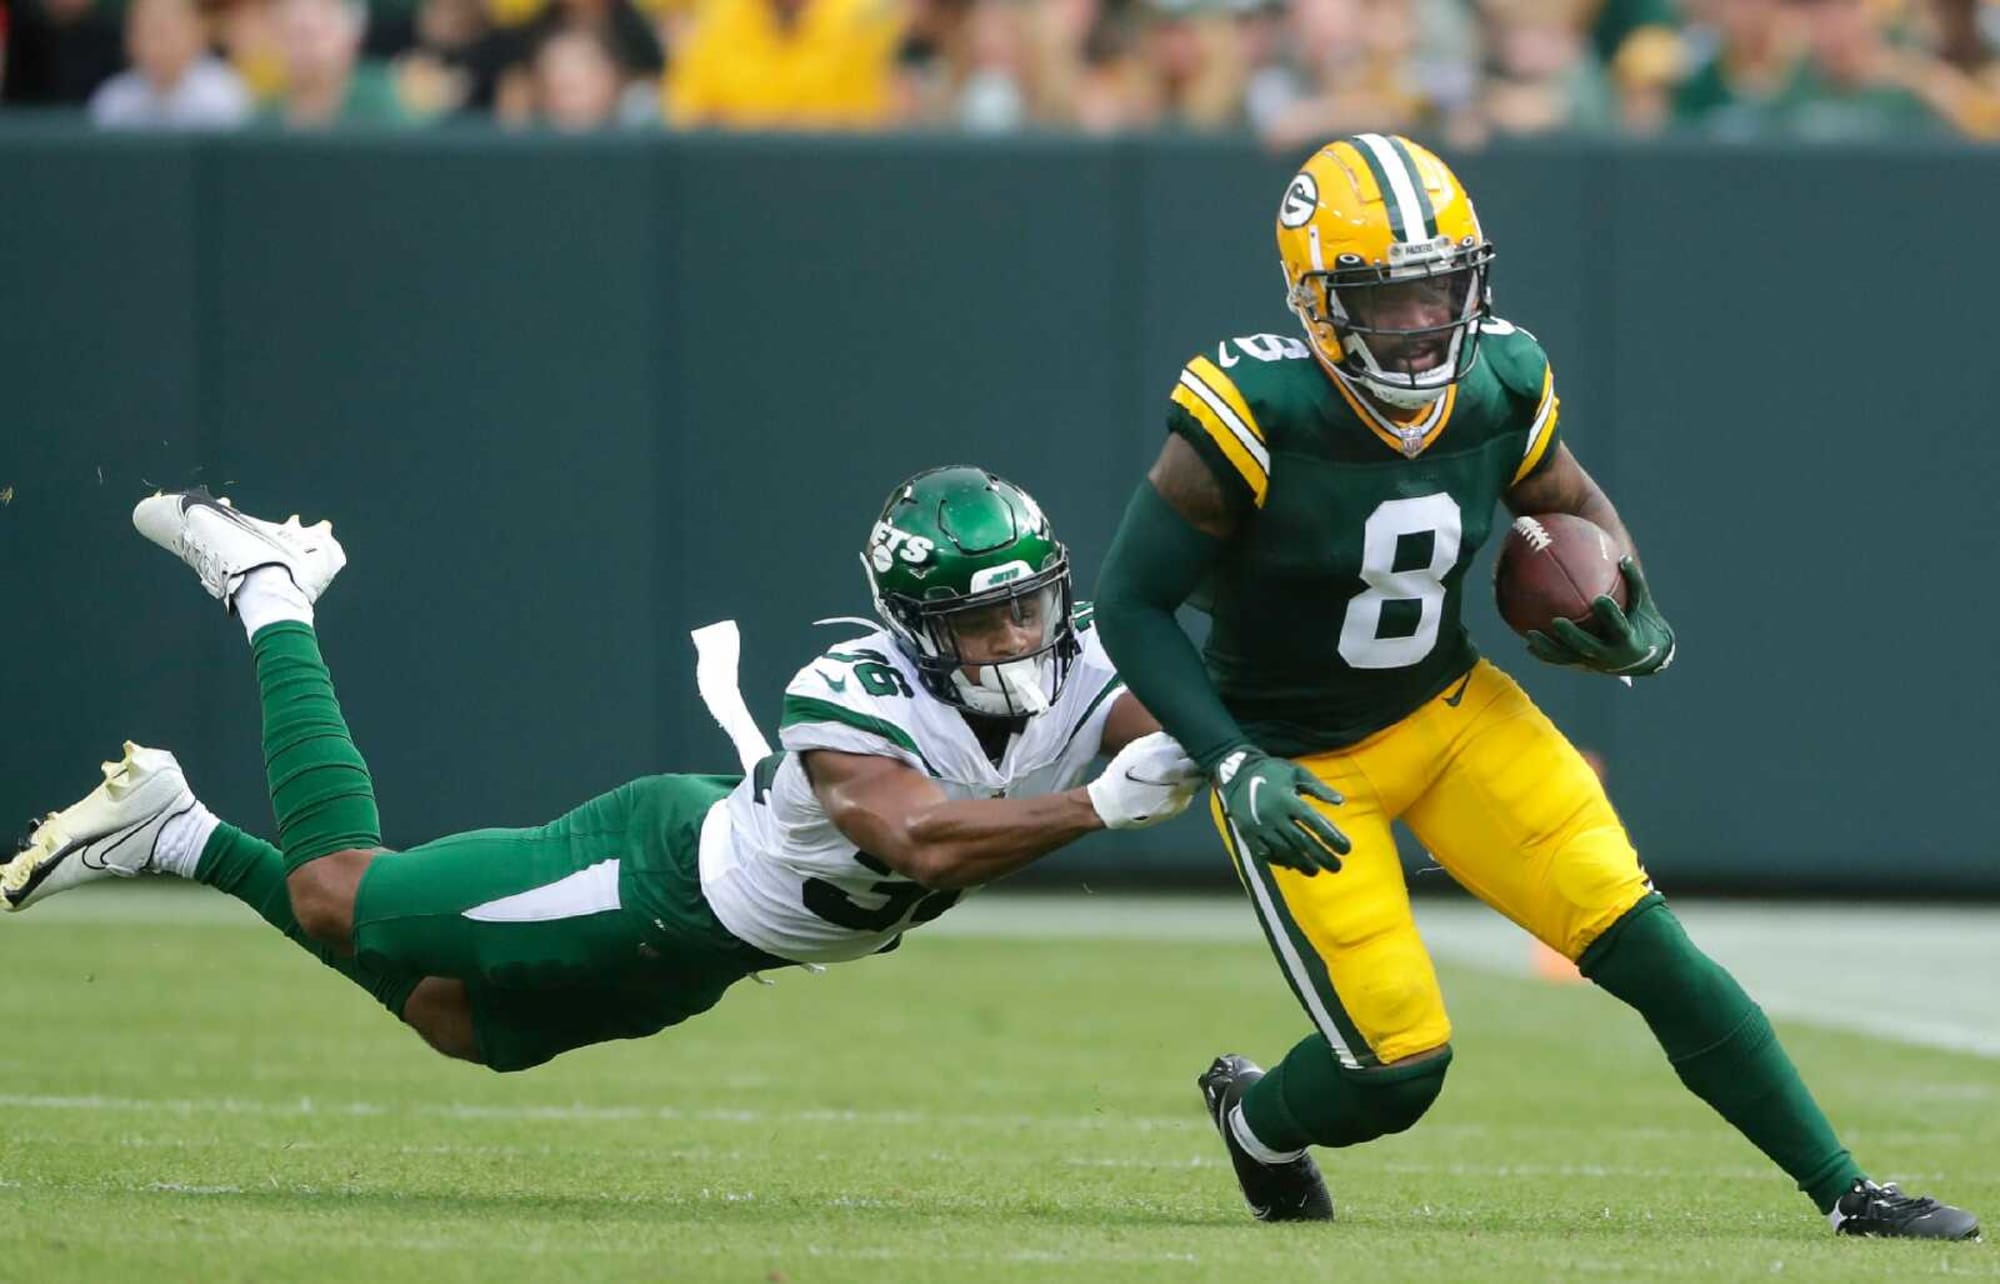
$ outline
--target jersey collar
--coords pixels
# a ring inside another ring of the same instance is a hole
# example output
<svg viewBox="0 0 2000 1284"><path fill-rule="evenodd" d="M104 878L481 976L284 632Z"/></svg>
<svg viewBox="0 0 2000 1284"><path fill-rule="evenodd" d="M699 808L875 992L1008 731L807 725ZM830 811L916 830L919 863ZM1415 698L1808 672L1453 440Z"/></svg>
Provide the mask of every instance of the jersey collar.
<svg viewBox="0 0 2000 1284"><path fill-rule="evenodd" d="M1407 459L1414 459L1432 444L1445 428L1455 406L1458 383L1450 385L1422 416L1405 424L1384 414L1341 370L1331 368L1332 382L1352 411L1382 441Z"/></svg>

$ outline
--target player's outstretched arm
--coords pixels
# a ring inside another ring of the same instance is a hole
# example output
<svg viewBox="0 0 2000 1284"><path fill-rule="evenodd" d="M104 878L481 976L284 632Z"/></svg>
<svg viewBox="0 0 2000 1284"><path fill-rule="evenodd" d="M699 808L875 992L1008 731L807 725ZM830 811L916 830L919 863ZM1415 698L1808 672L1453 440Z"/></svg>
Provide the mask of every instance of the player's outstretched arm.
<svg viewBox="0 0 2000 1284"><path fill-rule="evenodd" d="M893 758L825 750L807 750L801 759L818 798L836 827L851 841L898 872L929 888L945 889L975 886L997 879L1090 832L1101 829L1138 827L1164 820L1184 810L1201 783L1200 773L1172 739L1157 731L1126 746L1092 785L1036 797L953 800L928 776Z"/></svg>
<svg viewBox="0 0 2000 1284"><path fill-rule="evenodd" d="M1558 444L1553 459L1510 489L1504 500L1514 514L1562 512L1587 518L1611 536L1623 552L1619 567L1626 581L1628 602L1622 609L1609 595L1595 599L1596 631L1587 631L1567 621L1556 621L1554 634L1530 633L1529 650L1544 662L1584 668L1625 677L1650 675L1667 668L1677 649L1673 630L1660 613L1638 562L1635 544L1610 500L1564 444Z"/></svg>

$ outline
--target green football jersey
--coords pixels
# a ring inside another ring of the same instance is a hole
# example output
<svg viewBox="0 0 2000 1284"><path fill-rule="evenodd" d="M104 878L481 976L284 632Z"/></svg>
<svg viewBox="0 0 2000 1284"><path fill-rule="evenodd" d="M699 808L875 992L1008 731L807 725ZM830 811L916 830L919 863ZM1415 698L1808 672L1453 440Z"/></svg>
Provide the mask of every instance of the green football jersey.
<svg viewBox="0 0 2000 1284"><path fill-rule="evenodd" d="M1204 659L1225 705L1261 748L1290 756L1349 745L1411 713L1469 671L1478 654L1461 621L1465 573L1492 529L1496 506L1509 488L1553 459L1559 408L1546 355L1531 334L1496 318L1484 323L1476 362L1467 376L1412 422L1401 424L1324 371L1301 339L1259 334L1226 341L1184 367L1172 396L1168 426L1200 452L1239 507L1240 524L1214 570L1206 604L1213 621Z"/></svg>

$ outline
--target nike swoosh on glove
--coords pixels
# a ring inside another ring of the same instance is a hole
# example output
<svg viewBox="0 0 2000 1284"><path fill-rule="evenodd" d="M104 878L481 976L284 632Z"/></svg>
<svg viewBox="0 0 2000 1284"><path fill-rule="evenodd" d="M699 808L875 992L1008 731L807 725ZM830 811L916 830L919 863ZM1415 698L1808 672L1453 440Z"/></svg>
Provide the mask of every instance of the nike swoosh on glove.
<svg viewBox="0 0 2000 1284"><path fill-rule="evenodd" d="M1223 759L1214 772L1214 784L1224 812L1248 855L1272 864L1291 868L1309 875L1341 868L1340 856L1352 850L1350 840L1308 800L1339 806L1345 799L1318 780L1311 772L1289 760L1274 758L1254 748L1238 748Z"/></svg>
<svg viewBox="0 0 2000 1284"><path fill-rule="evenodd" d="M1130 741L1086 788L1093 806L1108 829L1142 828L1172 818L1185 810L1204 780L1200 769L1171 735L1159 731Z"/></svg>

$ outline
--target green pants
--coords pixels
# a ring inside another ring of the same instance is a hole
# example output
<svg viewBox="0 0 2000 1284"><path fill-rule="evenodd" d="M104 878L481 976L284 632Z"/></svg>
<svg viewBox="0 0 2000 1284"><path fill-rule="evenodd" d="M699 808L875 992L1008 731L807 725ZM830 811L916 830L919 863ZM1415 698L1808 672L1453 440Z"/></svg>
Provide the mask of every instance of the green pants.
<svg viewBox="0 0 2000 1284"><path fill-rule="evenodd" d="M699 830L709 807L735 786L736 778L662 775L632 781L537 829L481 829L375 858L357 889L353 936L357 959L364 964L461 979L467 984L482 1061L497 1071L529 1068L573 1048L613 1039L648 1036L711 1008L730 985L752 972L790 965L729 935L701 895L698 871Z"/></svg>

